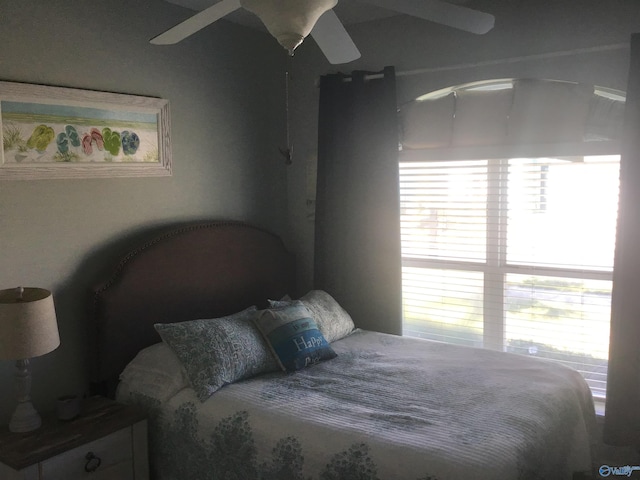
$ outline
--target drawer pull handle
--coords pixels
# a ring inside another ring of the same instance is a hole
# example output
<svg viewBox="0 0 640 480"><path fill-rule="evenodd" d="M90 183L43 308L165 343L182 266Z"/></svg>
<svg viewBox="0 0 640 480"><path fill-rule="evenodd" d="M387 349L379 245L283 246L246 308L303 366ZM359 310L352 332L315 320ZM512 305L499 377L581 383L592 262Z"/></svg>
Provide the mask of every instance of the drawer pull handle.
<svg viewBox="0 0 640 480"><path fill-rule="evenodd" d="M87 461L84 468L86 472L91 473L95 472L100 466L101 464L101 459L98 457L92 452L88 452L85 457Z"/></svg>

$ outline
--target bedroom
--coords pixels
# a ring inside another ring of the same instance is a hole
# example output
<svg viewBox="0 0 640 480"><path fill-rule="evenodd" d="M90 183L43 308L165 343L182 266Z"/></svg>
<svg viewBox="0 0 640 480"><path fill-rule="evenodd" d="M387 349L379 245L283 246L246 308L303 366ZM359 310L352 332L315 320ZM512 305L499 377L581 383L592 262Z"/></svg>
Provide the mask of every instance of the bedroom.
<svg viewBox="0 0 640 480"><path fill-rule="evenodd" d="M170 223L209 218L238 218L279 233L297 256L301 293L311 288L313 228L307 203L317 132L317 76L334 71L377 70L393 64L398 72L480 62L628 43L630 33L640 31L640 6L632 0L603 2L549 1L542 10L537 2L478 1L472 3L504 19L488 37L473 37L399 16L348 27L364 55L360 60L339 68L328 65L313 42L305 42L295 56L292 107L296 159L288 168L277 149L285 143L283 74L287 61L280 48L266 34L225 21L176 46L164 49L147 44L148 39L190 13L160 0L132 2L0 2L0 73L1 80L63 86L162 97L171 101L174 172L170 178L60 180L1 183L0 188L0 211L2 289L21 283L46 287L55 292L62 347L44 358L34 360L33 399L41 411L52 410L55 397L86 389L86 288L105 272L142 230ZM628 62L628 48L552 59L438 72L438 75L401 77L398 83L399 102L442 87L483 79L527 76L582 81L625 91ZM0 396L0 424L6 424L13 408L12 395ZM2 385L9 385L14 371L10 361L0 364Z"/></svg>

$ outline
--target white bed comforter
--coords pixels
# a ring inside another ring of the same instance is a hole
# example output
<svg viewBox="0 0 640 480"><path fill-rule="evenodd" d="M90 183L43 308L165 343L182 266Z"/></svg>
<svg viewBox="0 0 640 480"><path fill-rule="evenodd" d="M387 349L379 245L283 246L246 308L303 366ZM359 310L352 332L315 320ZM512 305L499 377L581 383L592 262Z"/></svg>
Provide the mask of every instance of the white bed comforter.
<svg viewBox="0 0 640 480"><path fill-rule="evenodd" d="M150 410L150 444L152 467L156 479L372 480L537 479L571 479L575 471L591 474L591 436L596 421L590 390L578 372L547 361L515 355L363 331L358 331L332 345L339 357L293 374L274 373L226 386L201 404L190 387L183 389L165 402L129 384L120 389L120 401L142 403Z"/></svg>

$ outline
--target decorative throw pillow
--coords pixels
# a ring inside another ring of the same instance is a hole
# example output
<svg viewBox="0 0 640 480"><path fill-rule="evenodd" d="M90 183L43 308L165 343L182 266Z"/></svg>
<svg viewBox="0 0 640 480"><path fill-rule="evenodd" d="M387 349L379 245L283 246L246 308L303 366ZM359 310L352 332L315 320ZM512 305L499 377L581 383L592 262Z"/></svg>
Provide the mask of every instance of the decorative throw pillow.
<svg viewBox="0 0 640 480"><path fill-rule="evenodd" d="M287 305L264 310L255 320L256 325L263 335L271 348L282 369L288 372L292 372L323 361L337 357L335 353L319 330L308 309L299 301L294 301Z"/></svg>
<svg viewBox="0 0 640 480"><path fill-rule="evenodd" d="M329 342L333 342L338 340L347 336L355 330L355 326L351 317L330 294L322 290L311 290L300 299L309 310L316 321L320 330Z"/></svg>
<svg viewBox="0 0 640 480"><path fill-rule="evenodd" d="M355 326L353 321L349 314L345 311L333 297L323 290L312 290L304 295L300 300L307 308L316 322L321 333L323 334L327 341L331 343L347 336L355 330ZM271 307L279 307L293 303L285 299L280 300L270 300Z"/></svg>
<svg viewBox="0 0 640 480"><path fill-rule="evenodd" d="M239 312L222 318L198 320L167 324L155 324L154 326L164 342L168 344L180 360L200 401L204 401L222 386L266 372L278 370L278 365L261 335L255 328L252 322L259 312L254 306Z"/></svg>

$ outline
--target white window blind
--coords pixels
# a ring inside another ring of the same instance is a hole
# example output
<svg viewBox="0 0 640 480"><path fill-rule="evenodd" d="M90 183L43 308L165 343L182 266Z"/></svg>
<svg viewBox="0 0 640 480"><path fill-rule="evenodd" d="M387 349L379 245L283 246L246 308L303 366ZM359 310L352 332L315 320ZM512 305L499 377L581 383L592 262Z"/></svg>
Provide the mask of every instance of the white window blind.
<svg viewBox="0 0 640 480"><path fill-rule="evenodd" d="M403 266L403 331L406 335L453 343L494 349L553 359L580 371L587 380L596 398L605 396L613 260L618 198L619 155L602 156L526 158L456 161L400 162L401 225Z"/></svg>

